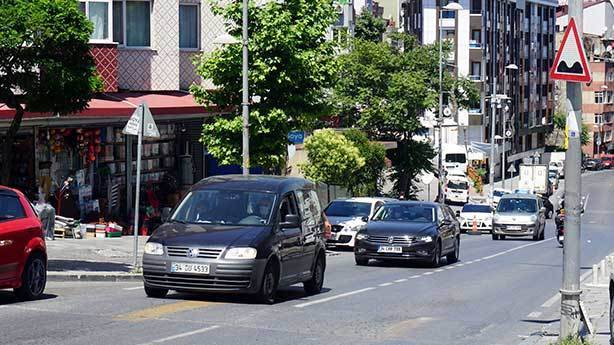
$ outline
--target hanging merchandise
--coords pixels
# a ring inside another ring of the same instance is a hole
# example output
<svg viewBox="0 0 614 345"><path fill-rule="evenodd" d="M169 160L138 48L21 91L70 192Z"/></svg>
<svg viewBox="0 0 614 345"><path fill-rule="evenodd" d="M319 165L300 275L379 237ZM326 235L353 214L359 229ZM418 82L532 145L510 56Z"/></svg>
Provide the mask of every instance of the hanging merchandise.
<svg viewBox="0 0 614 345"><path fill-rule="evenodd" d="M84 158L86 165L96 161L98 154L100 154L102 150L101 145L101 133L100 129L92 130L76 129L77 136L76 138L80 156Z"/></svg>

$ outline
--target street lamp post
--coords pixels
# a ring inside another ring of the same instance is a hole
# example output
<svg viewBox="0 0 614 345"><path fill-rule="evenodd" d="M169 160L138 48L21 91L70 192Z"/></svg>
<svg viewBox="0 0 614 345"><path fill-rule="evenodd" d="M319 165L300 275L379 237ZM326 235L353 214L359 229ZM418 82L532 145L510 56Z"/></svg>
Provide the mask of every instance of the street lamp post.
<svg viewBox="0 0 614 345"><path fill-rule="evenodd" d="M506 153L506 142L508 137L507 134L507 118L509 109L509 105L505 105L504 110L502 113L502 131L503 131L502 135L503 139L502 143L503 147L502 151L502 188L505 189L506 179L506 161L505 157ZM512 63L505 67L506 71L518 71L518 66ZM510 77L506 74L507 80L506 85L506 89L509 89L511 91L510 83L509 81Z"/></svg>
<svg viewBox="0 0 614 345"><path fill-rule="evenodd" d="M439 23L439 115L437 119L439 136L438 141L438 202L443 202L444 198L443 193L443 186L444 182L443 177L443 153L442 149L443 145L443 102L443 51L442 47L443 39L442 13L445 11L458 11L464 8L458 3L452 2L440 9L439 20L438 25Z"/></svg>

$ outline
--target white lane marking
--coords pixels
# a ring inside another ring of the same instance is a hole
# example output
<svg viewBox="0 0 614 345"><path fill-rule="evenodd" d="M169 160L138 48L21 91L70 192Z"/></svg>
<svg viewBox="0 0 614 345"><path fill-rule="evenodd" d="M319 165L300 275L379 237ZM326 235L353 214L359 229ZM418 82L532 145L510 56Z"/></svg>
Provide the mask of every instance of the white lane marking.
<svg viewBox="0 0 614 345"><path fill-rule="evenodd" d="M298 308L302 308L313 305L323 303L337 299L357 294L376 289L373 287L370 287L362 289L353 291L332 296L325 298L312 301L300 304L295 305L294 307Z"/></svg>
<svg viewBox="0 0 614 345"><path fill-rule="evenodd" d="M480 262L484 260L485 259L482 258L474 260L475 263Z"/></svg>
<svg viewBox="0 0 614 345"><path fill-rule="evenodd" d="M541 305L542 308L549 308L551 307L560 300L560 293L557 293L554 295ZM588 278L592 273L592 271L590 270L582 274L580 278L580 282L582 282Z"/></svg>
<svg viewBox="0 0 614 345"><path fill-rule="evenodd" d="M129 291L134 290L143 289L143 286L137 286L135 287L123 288L123 290Z"/></svg>
<svg viewBox="0 0 614 345"><path fill-rule="evenodd" d="M543 314L540 312L534 312L530 313L527 317L528 318L538 318Z"/></svg>
<svg viewBox="0 0 614 345"><path fill-rule="evenodd" d="M410 276L409 279L415 279L420 277L420 275L412 275L414 276Z"/></svg>
<svg viewBox="0 0 614 345"><path fill-rule="evenodd" d="M469 265L474 263L474 261L469 261L464 263L466 264L464 265Z"/></svg>
<svg viewBox="0 0 614 345"><path fill-rule="evenodd" d="M445 270L443 269L438 269L434 271L436 272L440 273L438 272L442 272Z"/></svg>
<svg viewBox="0 0 614 345"><path fill-rule="evenodd" d="M378 285L378 286L383 287L390 286L394 284L390 282L388 283L383 283Z"/></svg>
<svg viewBox="0 0 614 345"><path fill-rule="evenodd" d="M443 269L447 270L450 270L456 268L453 266L448 266Z"/></svg>
<svg viewBox="0 0 614 345"><path fill-rule="evenodd" d="M560 298L560 293L558 293L554 295L540 306L543 308L549 308L553 306Z"/></svg>
<svg viewBox="0 0 614 345"><path fill-rule="evenodd" d="M456 265L454 266L456 267L462 267L466 264L461 263Z"/></svg>
<svg viewBox="0 0 614 345"><path fill-rule="evenodd" d="M583 210L586 210L587 208L588 203L590 195L590 194L591 193L587 194L583 208Z"/></svg>
<svg viewBox="0 0 614 345"><path fill-rule="evenodd" d="M172 336L151 341L151 342L143 344L141 345L146 345L160 343L166 342L168 341L186 337L206 332L216 329L220 328L220 326L213 326L209 327L193 331L179 334Z"/></svg>
<svg viewBox="0 0 614 345"><path fill-rule="evenodd" d="M435 273L431 271L430 272L426 272L422 274L425 276L434 274Z"/></svg>
<svg viewBox="0 0 614 345"><path fill-rule="evenodd" d="M394 281L394 283L401 283L407 281L407 279L406 279L402 278L404 279L399 279Z"/></svg>

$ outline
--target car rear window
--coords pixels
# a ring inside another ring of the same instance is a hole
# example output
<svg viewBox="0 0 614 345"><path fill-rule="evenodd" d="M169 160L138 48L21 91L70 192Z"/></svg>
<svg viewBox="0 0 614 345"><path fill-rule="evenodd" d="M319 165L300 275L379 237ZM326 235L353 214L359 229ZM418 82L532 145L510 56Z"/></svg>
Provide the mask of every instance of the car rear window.
<svg viewBox="0 0 614 345"><path fill-rule="evenodd" d="M468 204L464 206L463 205L462 212L481 213L490 213L491 211L490 206L486 205L470 205Z"/></svg>
<svg viewBox="0 0 614 345"><path fill-rule="evenodd" d="M13 196L7 195L0 195L0 222L3 221L19 218L25 218L25 212L18 198Z"/></svg>

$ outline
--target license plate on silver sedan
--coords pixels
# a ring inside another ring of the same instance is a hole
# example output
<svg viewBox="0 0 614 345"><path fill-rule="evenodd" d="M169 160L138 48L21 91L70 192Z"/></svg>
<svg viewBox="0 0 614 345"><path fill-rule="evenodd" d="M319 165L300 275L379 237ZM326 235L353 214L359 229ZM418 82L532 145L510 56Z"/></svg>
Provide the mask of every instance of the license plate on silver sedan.
<svg viewBox="0 0 614 345"><path fill-rule="evenodd" d="M381 246L378 248L378 252L381 253L395 253L399 254L402 253L402 247L396 246Z"/></svg>
<svg viewBox="0 0 614 345"><path fill-rule="evenodd" d="M507 226L507 229L510 230L520 230L522 229L521 226Z"/></svg>
<svg viewBox="0 0 614 345"><path fill-rule="evenodd" d="M210 270L210 266L205 264L178 263L171 263L171 273L184 273L205 274L209 274Z"/></svg>

